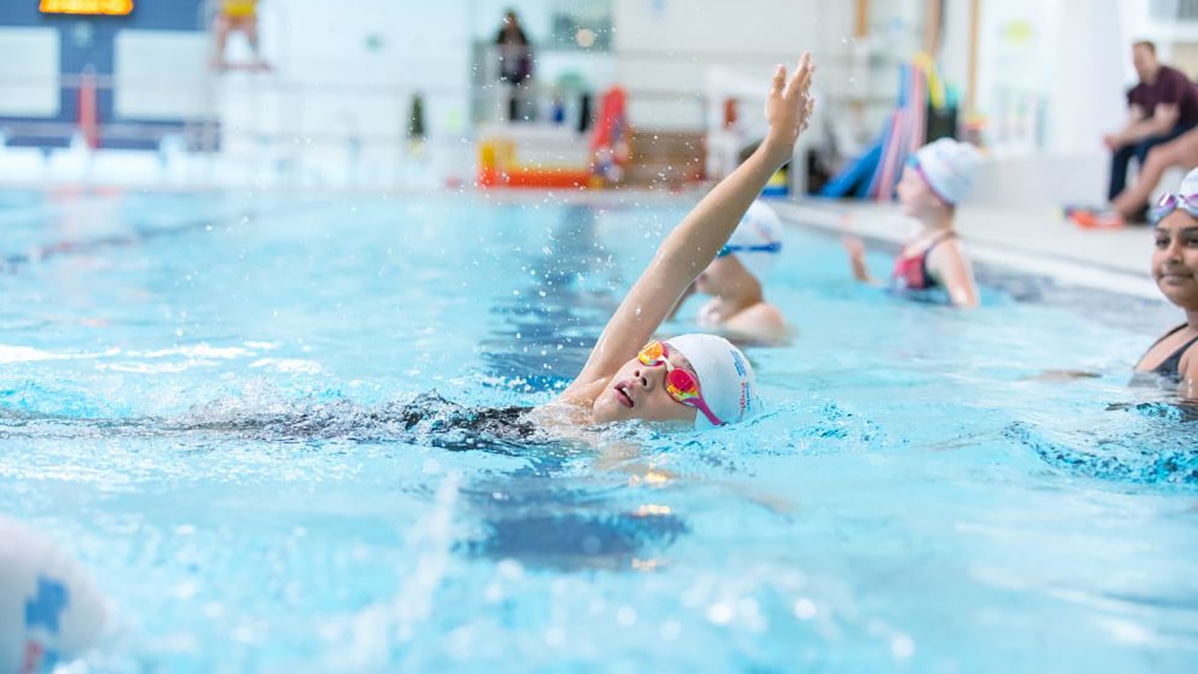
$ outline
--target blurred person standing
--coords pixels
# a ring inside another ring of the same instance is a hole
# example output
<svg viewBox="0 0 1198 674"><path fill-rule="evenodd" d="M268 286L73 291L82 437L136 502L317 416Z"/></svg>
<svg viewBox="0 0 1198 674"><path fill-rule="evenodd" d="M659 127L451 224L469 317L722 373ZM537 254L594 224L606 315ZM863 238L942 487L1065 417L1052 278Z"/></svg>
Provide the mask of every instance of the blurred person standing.
<svg viewBox="0 0 1198 674"><path fill-rule="evenodd" d="M503 22L494 41L499 53L500 80L509 85L508 118L511 122L521 121L524 116L520 113L521 101L521 91L533 76L533 61L530 43L520 24L519 18L514 10L510 9L505 12Z"/></svg>
<svg viewBox="0 0 1198 674"><path fill-rule="evenodd" d="M258 0L217 0L218 12L213 24L215 44L215 53L212 60L212 67L216 70L226 70L234 67L225 57L228 38L233 32L241 32L246 38L253 53L253 60L247 65L250 70L270 70L269 64L261 58L259 48L258 17Z"/></svg>

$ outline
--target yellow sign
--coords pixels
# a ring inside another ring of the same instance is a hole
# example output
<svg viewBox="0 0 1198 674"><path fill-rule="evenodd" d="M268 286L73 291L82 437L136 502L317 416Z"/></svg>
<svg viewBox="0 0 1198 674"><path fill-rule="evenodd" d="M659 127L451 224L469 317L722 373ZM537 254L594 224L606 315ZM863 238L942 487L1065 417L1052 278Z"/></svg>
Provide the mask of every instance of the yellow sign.
<svg viewBox="0 0 1198 674"><path fill-rule="evenodd" d="M134 0L40 0L40 12L48 14L95 15L114 15L119 16L131 14L134 6Z"/></svg>

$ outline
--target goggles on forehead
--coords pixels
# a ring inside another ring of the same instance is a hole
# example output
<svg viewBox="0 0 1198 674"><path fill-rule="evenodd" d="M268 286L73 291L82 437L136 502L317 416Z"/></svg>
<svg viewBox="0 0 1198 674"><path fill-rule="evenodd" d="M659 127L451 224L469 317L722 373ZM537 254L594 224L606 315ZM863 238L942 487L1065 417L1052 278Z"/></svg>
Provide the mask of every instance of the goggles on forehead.
<svg viewBox="0 0 1198 674"><path fill-rule="evenodd" d="M1198 218L1198 195L1183 195L1179 193L1168 192L1164 194L1158 201L1154 208L1150 210L1149 217L1151 224L1155 225L1171 213L1179 208L1194 218Z"/></svg>

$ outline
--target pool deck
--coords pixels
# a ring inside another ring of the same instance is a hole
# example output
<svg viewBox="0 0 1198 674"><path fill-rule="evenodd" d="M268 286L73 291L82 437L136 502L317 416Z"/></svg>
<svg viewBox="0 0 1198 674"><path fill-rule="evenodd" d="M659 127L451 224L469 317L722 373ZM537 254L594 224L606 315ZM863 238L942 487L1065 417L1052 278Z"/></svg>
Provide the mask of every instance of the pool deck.
<svg viewBox="0 0 1198 674"><path fill-rule="evenodd" d="M964 206L959 212L957 226L973 258L979 262L1021 272L1046 275L1064 283L1088 287L1164 301L1149 274L1149 259L1153 243L1152 228L1143 226L1112 230L1084 230L1065 220L1054 210L994 210ZM773 202L783 219L814 226L835 233L850 231L864 238L898 244L910 233L910 221L903 218L896 205L845 201L799 200L788 202Z"/></svg>

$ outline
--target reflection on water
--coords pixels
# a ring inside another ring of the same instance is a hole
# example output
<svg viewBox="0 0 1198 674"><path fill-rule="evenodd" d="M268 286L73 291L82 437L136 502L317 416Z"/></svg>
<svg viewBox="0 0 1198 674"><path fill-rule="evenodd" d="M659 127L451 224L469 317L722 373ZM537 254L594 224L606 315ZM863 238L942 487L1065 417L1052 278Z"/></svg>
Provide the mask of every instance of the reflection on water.
<svg viewBox="0 0 1198 674"><path fill-rule="evenodd" d="M484 536L463 546L469 553L497 559L515 559L524 564L565 570L587 568L628 569L688 531L682 518L668 513L626 512L616 500L621 493L599 478L562 480L568 473L566 465L551 466L546 460L533 460L530 467L472 483L463 491L463 499L483 522ZM580 372L601 329L618 304L622 280L614 274L609 252L597 234L598 217L593 207L582 205L564 206L559 222L549 232L544 246L523 259L531 283L517 294L501 296L491 310L504 321L480 346L488 374L523 391L553 391L562 389Z"/></svg>
<svg viewBox="0 0 1198 674"><path fill-rule="evenodd" d="M582 368L599 333L619 302L618 292L623 285L610 260L611 254L597 235L597 214L593 208L582 204L563 207L561 219L551 230L543 247L525 258L523 266L532 282L518 294L505 294L498 299L491 311L503 318L503 324L479 345L490 374L504 382L518 383L524 391L552 391L565 387Z"/></svg>

